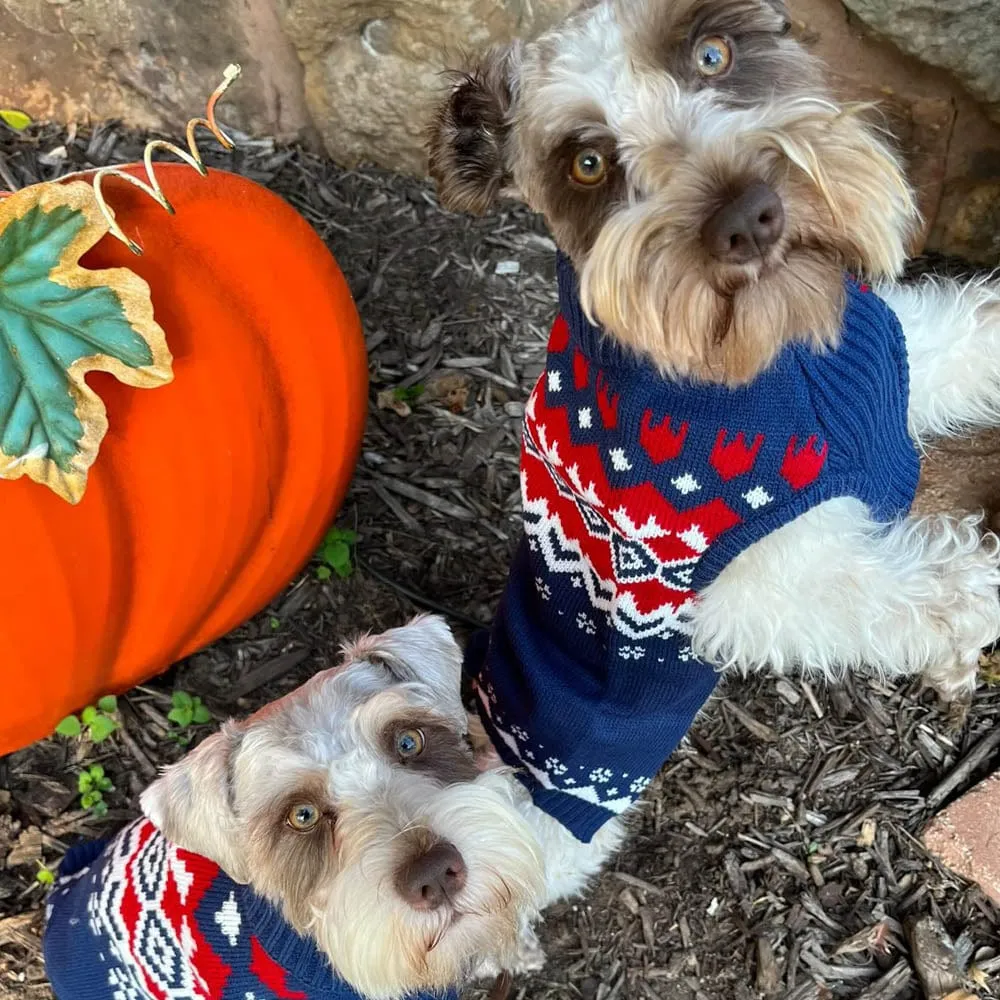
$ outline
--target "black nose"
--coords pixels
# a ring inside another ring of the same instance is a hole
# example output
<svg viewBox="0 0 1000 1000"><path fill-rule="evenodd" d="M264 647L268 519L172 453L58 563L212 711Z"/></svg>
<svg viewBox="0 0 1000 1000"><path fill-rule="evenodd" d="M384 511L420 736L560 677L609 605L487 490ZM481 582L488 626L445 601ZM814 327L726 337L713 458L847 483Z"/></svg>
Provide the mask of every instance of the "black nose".
<svg viewBox="0 0 1000 1000"><path fill-rule="evenodd" d="M711 255L724 263L741 264L762 256L779 240L784 228L784 213L781 199L766 183L758 182L745 189L741 194L718 210L703 226L702 239L704 246Z"/></svg>
<svg viewBox="0 0 1000 1000"><path fill-rule="evenodd" d="M451 843L440 842L421 854L411 858L398 868L395 875L395 885L398 892L407 903L417 910L434 910L456 895L465 886L467 870L462 856Z"/></svg>

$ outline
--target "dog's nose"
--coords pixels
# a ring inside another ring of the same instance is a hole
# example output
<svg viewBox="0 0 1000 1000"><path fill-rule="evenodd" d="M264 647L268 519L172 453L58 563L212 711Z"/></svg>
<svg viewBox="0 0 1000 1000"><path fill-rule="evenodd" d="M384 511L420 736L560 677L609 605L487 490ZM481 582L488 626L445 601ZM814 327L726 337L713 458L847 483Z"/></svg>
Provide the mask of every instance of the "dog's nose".
<svg viewBox="0 0 1000 1000"><path fill-rule="evenodd" d="M742 264L762 256L779 240L784 228L784 212L781 199L769 185L759 181L745 189L740 195L717 211L703 226L702 239L704 246L713 257L725 263Z"/></svg>
<svg viewBox="0 0 1000 1000"><path fill-rule="evenodd" d="M414 908L420 910L434 910L461 890L466 882L467 870L462 856L451 843L439 842L426 851L410 859L398 868L395 877L395 886L402 898Z"/></svg>

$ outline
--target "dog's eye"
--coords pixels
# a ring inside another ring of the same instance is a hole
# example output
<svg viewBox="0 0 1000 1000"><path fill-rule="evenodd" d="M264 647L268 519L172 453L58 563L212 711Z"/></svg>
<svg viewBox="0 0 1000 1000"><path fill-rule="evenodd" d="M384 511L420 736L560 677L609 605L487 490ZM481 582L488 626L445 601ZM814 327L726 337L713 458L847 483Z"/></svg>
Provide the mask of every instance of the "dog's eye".
<svg viewBox="0 0 1000 1000"><path fill-rule="evenodd" d="M397 753L400 758L406 760L417 756L424 750L425 740L423 732L418 729L407 729L399 732L396 736L395 744Z"/></svg>
<svg viewBox="0 0 1000 1000"><path fill-rule="evenodd" d="M732 49L730 43L720 36L710 36L700 40L695 48L695 61L698 72L707 77L717 77L728 71L732 63Z"/></svg>
<svg viewBox="0 0 1000 1000"><path fill-rule="evenodd" d="M571 172L572 181L584 186L595 186L603 181L607 172L607 163L605 157L599 152L593 149L586 149L578 152L573 161Z"/></svg>
<svg viewBox="0 0 1000 1000"><path fill-rule="evenodd" d="M286 820L289 826L298 832L307 832L315 827L320 820L320 811L316 806L310 803L300 803L295 805L289 810Z"/></svg>

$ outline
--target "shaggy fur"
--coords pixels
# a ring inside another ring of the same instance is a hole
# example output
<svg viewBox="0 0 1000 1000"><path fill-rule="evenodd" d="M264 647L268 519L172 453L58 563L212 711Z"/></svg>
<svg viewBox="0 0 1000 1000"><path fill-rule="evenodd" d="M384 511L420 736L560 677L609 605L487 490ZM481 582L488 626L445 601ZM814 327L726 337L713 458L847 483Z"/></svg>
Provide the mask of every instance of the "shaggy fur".
<svg viewBox="0 0 1000 1000"><path fill-rule="evenodd" d="M994 280L897 282L917 221L915 200L887 138L868 120L867 108L838 104L823 85L820 65L787 35L789 14L782 0L591 0L538 40L494 49L477 60L441 103L429 134L430 166L444 204L456 210L485 211L501 194L521 199L545 217L558 244L575 263L586 312L612 336L652 361L662 374L738 386L766 369L785 345L800 340L820 351L836 348L844 304L843 271L865 277L896 313L904 330L910 366L909 428L916 441L1000 423L1000 285ZM693 619L693 649L721 670L800 669L830 679L861 666L888 677L920 674L946 698L963 698L975 687L979 649L1000 637L1000 546L993 535L981 536L977 519L914 517L891 526L876 524L861 502L841 498L823 504L745 550L701 594ZM778 237L735 263L704 237L709 220L743 193L761 184L780 198ZM558 883L567 890L578 888L621 838L617 819L588 848L573 852L566 831L548 831L564 861L580 868Z"/></svg>

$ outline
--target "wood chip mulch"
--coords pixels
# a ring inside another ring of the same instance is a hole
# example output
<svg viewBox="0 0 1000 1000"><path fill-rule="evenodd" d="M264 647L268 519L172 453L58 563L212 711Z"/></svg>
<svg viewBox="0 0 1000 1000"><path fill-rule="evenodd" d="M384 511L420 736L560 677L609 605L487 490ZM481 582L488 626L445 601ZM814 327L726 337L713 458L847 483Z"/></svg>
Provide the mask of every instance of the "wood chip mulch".
<svg viewBox="0 0 1000 1000"><path fill-rule="evenodd" d="M356 570L347 581L318 581L314 564L253 621L120 701L121 732L96 748L50 739L0 761L0 997L48 1000L37 938L45 889L35 879L39 861L52 867L75 838L109 832L135 814L138 794L159 767L184 753L166 716L176 687L200 696L217 717L245 714L332 663L344 634L397 624L421 606L443 610L463 635L491 618L519 529L518 458L520 421L528 391L540 371L555 303L553 245L538 219L516 208L476 221L443 213L426 185L373 170L344 171L306 151L245 139L235 153L211 158L280 192L317 228L345 270L363 317L370 354L371 412L362 460L339 523L357 531ZM999 915L979 891L934 865L917 840L932 811L962 792L998 764L1000 688L982 686L962 729L915 687L854 677L837 687L762 676L727 680L649 792L627 848L586 898L554 907L543 930L549 961L542 974L513 981L510 997L543 1000L736 1000L751 998L888 1000L996 991ZM144 139L112 124L70 135L50 126L0 137L0 179L11 189L88 166L139 159ZM103 822L79 810L75 776L84 764L102 763L115 785Z"/></svg>

